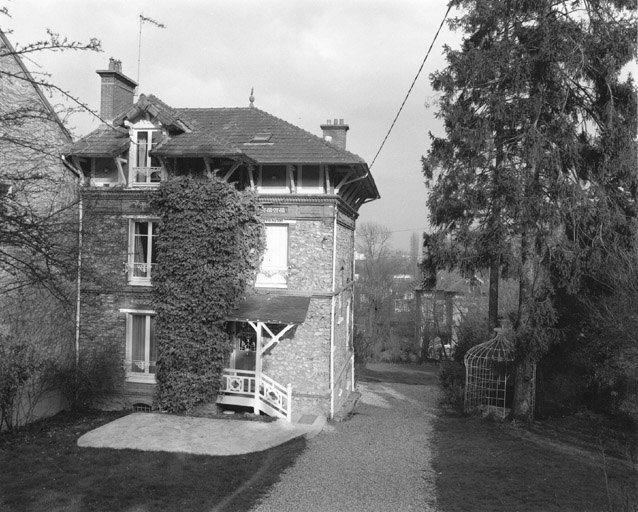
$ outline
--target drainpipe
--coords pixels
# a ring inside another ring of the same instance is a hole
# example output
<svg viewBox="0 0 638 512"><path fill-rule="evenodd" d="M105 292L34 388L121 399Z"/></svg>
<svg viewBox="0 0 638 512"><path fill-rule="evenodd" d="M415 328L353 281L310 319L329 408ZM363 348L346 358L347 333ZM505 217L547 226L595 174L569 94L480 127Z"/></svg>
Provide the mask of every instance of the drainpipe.
<svg viewBox="0 0 638 512"><path fill-rule="evenodd" d="M82 253L83 210L83 203L81 190L82 182L82 173L79 171L62 156L63 163L78 179L79 192L78 211L78 245L77 266L76 289L76 314L75 337L75 365L76 371L79 366L79 357L80 343L79 345L80 333L81 289L81 275Z"/></svg>
<svg viewBox="0 0 638 512"><path fill-rule="evenodd" d="M334 343L335 339L335 304L336 298L335 294L336 288L336 258L337 236L337 211L335 206L333 229L333 240L332 263L332 287L331 310L331 321L330 344L330 402L330 418L334 418L334 353L335 347Z"/></svg>
<svg viewBox="0 0 638 512"><path fill-rule="evenodd" d="M350 318L349 317L350 332L347 334L350 336L352 352L351 361L351 391L355 393L355 359L354 336L354 320L355 298L355 288L356 284L355 280L356 270L356 258L354 253L356 253L356 223L355 226L353 236L354 236L353 245L353 259L351 281L352 281L351 296L351 307L349 312Z"/></svg>

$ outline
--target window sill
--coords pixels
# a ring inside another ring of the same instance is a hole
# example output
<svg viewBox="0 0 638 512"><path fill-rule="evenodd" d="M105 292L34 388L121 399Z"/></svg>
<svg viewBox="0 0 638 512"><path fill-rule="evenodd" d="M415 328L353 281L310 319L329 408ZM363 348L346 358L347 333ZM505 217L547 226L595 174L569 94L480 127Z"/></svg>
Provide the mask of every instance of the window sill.
<svg viewBox="0 0 638 512"><path fill-rule="evenodd" d="M127 284L131 286L136 286L151 287L153 283L149 280L142 281L134 280L136 281L130 280L129 280Z"/></svg>
<svg viewBox="0 0 638 512"><path fill-rule="evenodd" d="M127 373L126 378L126 382L141 383L154 384L156 383L156 379L154 374L150 375L151 374L145 374Z"/></svg>
<svg viewBox="0 0 638 512"><path fill-rule="evenodd" d="M285 271L283 270L278 272L268 271L267 270L268 274L260 273L258 275L255 283L255 287L264 288L287 288L287 281L286 276L282 275Z"/></svg>

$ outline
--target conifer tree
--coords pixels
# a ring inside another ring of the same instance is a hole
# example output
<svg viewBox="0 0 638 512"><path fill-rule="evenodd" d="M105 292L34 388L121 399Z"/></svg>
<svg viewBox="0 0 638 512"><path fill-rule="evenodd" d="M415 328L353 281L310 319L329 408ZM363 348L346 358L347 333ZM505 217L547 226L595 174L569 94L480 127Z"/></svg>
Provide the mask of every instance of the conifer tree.
<svg viewBox="0 0 638 512"><path fill-rule="evenodd" d="M423 166L430 190L428 204L432 223L438 230L426 238L426 267L452 266L468 272L481 267L505 271L519 281L519 306L515 325L516 365L513 417L529 422L532 414L533 366L552 344L561 340L554 301L558 287L576 294L589 270L609 249L632 245L636 212L636 90L632 78L621 78L624 67L636 57L636 4L627 0L452 0L451 5L464 10L450 25L464 33L461 49L446 48L447 67L431 76L433 88L440 93L439 116L444 122L445 137L433 136Z"/></svg>

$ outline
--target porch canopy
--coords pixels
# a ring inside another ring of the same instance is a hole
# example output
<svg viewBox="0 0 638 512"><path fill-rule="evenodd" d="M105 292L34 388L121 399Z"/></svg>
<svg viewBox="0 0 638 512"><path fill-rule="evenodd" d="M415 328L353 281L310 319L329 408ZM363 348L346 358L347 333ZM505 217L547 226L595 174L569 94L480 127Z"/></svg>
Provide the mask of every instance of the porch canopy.
<svg viewBox="0 0 638 512"><path fill-rule="evenodd" d="M228 321L250 322L249 321L284 325L301 324L305 321L311 297L303 296L277 295L251 295L234 310L227 318Z"/></svg>

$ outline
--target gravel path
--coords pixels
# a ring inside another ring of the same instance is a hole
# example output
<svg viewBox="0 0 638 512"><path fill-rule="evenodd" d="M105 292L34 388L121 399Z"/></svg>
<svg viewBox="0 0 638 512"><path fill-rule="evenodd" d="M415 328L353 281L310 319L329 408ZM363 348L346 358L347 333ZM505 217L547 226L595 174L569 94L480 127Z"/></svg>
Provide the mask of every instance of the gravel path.
<svg viewBox="0 0 638 512"><path fill-rule="evenodd" d="M382 382L358 384L362 396L351 419L342 423L328 424L320 434L309 441L308 447L293 466L283 474L280 482L274 486L270 495L252 512L337 512L360 511L371 512L436 511L435 476L431 466L430 440L437 399L435 386L415 385Z"/></svg>

